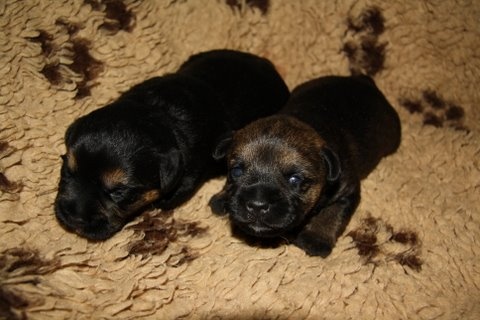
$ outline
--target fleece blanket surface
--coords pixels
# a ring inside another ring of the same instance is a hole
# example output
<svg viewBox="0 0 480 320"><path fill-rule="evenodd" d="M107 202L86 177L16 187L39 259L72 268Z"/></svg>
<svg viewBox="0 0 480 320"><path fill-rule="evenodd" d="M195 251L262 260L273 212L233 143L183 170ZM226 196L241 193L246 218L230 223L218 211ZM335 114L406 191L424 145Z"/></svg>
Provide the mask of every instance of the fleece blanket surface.
<svg viewBox="0 0 480 320"><path fill-rule="evenodd" d="M480 319L480 98L478 88L480 77L480 1L461 0L389 1L367 0L161 0L157 1L109 0L1 0L0 9L0 319ZM329 258L308 257L304 252L286 242L274 248L249 244L232 235L228 219L212 215L207 202L223 185L224 177L208 181L188 202L172 211L150 210L141 215L110 240L92 243L62 229L55 220L53 207L59 176L65 129L75 119L110 102L133 85L151 77L175 71L191 54L220 47L250 52L271 59L290 88L321 75L363 73L371 75L402 118L402 142L398 152L382 160L376 169L362 182L362 202Z"/></svg>

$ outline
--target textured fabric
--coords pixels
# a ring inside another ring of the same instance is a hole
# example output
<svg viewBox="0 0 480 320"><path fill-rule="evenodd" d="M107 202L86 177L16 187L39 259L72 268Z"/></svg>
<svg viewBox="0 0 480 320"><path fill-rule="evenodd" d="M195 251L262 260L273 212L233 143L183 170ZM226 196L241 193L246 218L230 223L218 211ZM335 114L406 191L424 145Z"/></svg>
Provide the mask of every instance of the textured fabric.
<svg viewBox="0 0 480 320"><path fill-rule="evenodd" d="M0 318L65 319L319 319L480 319L480 153L480 100L478 86L480 79L480 3L476 1L416 1L216 0L117 1L113 0L11 1L0 1ZM369 73L402 117L402 143L397 153L385 159L362 184L362 203L329 258L308 257L301 250L287 243L273 249L250 245L232 236L227 218L213 216L206 202L222 187L223 179L207 182L189 202L171 212L151 211L144 214L107 242L91 243L60 228L53 213L65 129L74 119L109 102L131 86L150 77L173 71L191 54L214 48L229 48L251 52L271 59L291 88L314 77L331 74Z"/></svg>

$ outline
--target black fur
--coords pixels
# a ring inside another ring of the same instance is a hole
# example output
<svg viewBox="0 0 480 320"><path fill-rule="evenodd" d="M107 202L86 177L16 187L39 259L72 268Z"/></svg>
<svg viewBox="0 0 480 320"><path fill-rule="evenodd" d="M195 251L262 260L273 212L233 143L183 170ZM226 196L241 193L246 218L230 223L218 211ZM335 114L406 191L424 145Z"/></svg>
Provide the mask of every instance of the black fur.
<svg viewBox="0 0 480 320"><path fill-rule="evenodd" d="M370 78L365 76L340 77L330 76L310 81L295 88L286 105L279 114L255 121L236 133L229 143L226 138L219 144L215 152L216 157L227 154L229 174L225 188L211 199L210 204L214 212L220 214L227 213L236 227L257 238L278 237L286 238L311 255L327 256L331 251L338 237L344 230L360 200L360 181L372 171L382 158L394 152L399 146L401 134L400 122L396 112Z"/></svg>
<svg viewBox="0 0 480 320"><path fill-rule="evenodd" d="M66 130L65 141L67 150L62 168L58 194L55 203L56 217L63 226L85 237L98 240L110 237L146 207L152 205L166 209L177 206L189 199L205 180L222 172L223 168L211 155L217 142L230 131L238 129L253 120L277 112L289 96L288 89L272 64L267 60L250 54L227 50L215 50L192 56L176 73L150 79L132 88L111 104L78 119Z"/></svg>

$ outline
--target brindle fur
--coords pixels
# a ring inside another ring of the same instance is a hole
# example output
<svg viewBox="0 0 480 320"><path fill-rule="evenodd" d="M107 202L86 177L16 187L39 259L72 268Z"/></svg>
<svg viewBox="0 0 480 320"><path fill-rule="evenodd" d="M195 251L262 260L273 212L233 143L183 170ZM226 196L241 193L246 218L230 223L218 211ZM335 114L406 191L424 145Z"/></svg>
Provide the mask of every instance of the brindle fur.
<svg viewBox="0 0 480 320"><path fill-rule="evenodd" d="M218 145L214 155L217 159L226 155L229 168L229 173L226 184L222 191L213 197L210 202L213 211L218 214L228 213L234 225L246 233L260 238L269 237L285 237L311 255L328 256L338 237L343 232L360 200L360 181L372 171L382 158L394 152L400 144L400 122L397 114L369 77L363 76L341 77L330 76L316 79L301 85L295 89L286 105L279 114L258 120L236 132L232 139L227 139Z"/></svg>

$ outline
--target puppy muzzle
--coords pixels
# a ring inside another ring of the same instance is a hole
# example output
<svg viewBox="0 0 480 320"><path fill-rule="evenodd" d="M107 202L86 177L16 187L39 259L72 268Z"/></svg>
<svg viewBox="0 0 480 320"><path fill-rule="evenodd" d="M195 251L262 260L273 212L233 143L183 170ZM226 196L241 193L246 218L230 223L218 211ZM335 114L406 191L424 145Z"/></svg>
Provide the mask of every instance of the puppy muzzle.
<svg viewBox="0 0 480 320"><path fill-rule="evenodd" d="M108 238L122 227L121 219L113 208L106 209L99 201L92 200L88 201L84 199L84 202L79 199L73 199L59 195L55 202L55 214L58 221L66 230L74 232L82 236L92 240L102 240Z"/></svg>
<svg viewBox="0 0 480 320"><path fill-rule="evenodd" d="M277 236L290 229L295 223L297 219L291 202L286 194L279 188L269 185L262 184L245 187L241 189L233 198L230 217L233 223L249 234L262 237L266 237Z"/></svg>

